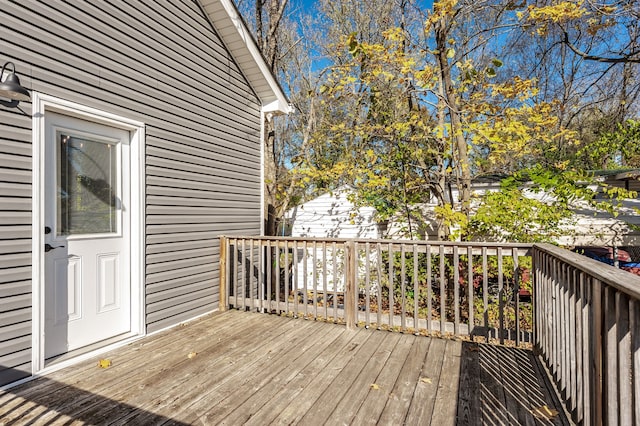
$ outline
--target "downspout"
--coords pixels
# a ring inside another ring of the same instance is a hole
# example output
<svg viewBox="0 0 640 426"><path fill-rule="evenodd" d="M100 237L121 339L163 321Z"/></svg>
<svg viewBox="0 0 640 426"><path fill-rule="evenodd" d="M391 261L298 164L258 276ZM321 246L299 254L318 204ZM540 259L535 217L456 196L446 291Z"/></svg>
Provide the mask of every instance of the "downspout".
<svg viewBox="0 0 640 426"><path fill-rule="evenodd" d="M260 236L265 236L265 219L266 221L265 212L265 145L264 141L265 135L265 119L264 104L260 112L260 208Z"/></svg>

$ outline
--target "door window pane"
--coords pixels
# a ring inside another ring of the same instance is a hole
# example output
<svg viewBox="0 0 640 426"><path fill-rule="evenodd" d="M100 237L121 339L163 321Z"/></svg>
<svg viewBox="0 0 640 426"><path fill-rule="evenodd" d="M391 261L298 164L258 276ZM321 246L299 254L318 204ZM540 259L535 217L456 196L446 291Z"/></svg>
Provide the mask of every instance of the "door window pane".
<svg viewBox="0 0 640 426"><path fill-rule="evenodd" d="M78 137L58 131L57 136L58 147L57 200L57 235L73 235L111 233L117 232L117 205L119 201L117 191L117 152L115 144L92 140L82 137Z"/></svg>

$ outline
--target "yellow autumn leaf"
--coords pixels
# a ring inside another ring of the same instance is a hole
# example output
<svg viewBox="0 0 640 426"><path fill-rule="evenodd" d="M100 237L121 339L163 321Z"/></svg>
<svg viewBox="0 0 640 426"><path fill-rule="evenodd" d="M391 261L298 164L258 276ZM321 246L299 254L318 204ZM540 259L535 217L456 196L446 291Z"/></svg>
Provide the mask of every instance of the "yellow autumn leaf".
<svg viewBox="0 0 640 426"><path fill-rule="evenodd" d="M557 410L549 408L546 404L543 406L537 407L532 409L531 412L534 416L541 419L552 420L557 416L558 416L559 412Z"/></svg>
<svg viewBox="0 0 640 426"><path fill-rule="evenodd" d="M187 357L190 359L194 358L197 354L196 352L190 352Z"/></svg>
<svg viewBox="0 0 640 426"><path fill-rule="evenodd" d="M379 390L380 388L380 386L378 384L374 383L370 385L370 388L374 390Z"/></svg>
<svg viewBox="0 0 640 426"><path fill-rule="evenodd" d="M420 380L421 381L425 383L431 384L432 383L432 379L427 377L421 377Z"/></svg>
<svg viewBox="0 0 640 426"><path fill-rule="evenodd" d="M112 363L111 362L110 360L106 359L100 359L98 365L99 367L105 369L110 367Z"/></svg>

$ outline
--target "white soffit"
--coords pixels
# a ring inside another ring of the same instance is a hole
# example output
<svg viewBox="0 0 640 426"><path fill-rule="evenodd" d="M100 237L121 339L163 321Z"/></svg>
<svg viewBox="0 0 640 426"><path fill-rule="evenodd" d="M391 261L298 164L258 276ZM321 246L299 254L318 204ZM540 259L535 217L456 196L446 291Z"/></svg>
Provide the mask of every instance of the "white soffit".
<svg viewBox="0 0 640 426"><path fill-rule="evenodd" d="M208 15L212 24L222 39L261 101L264 112L289 113L291 109L287 99L270 70L253 38L244 23L237 9L231 0L200 0L203 8Z"/></svg>

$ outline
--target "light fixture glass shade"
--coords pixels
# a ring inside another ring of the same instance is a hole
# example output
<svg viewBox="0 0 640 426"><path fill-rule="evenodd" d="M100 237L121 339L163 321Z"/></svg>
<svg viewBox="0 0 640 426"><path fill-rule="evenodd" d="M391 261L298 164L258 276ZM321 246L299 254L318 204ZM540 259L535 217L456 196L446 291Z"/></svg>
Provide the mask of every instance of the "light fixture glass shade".
<svg viewBox="0 0 640 426"><path fill-rule="evenodd" d="M25 88L21 86L19 79L15 73L15 67L13 63L8 62L2 67L2 71L0 74L0 78L1 78L7 65L13 65L13 70L0 84L0 97L8 98L8 99L20 101L29 101L30 97L29 92Z"/></svg>

